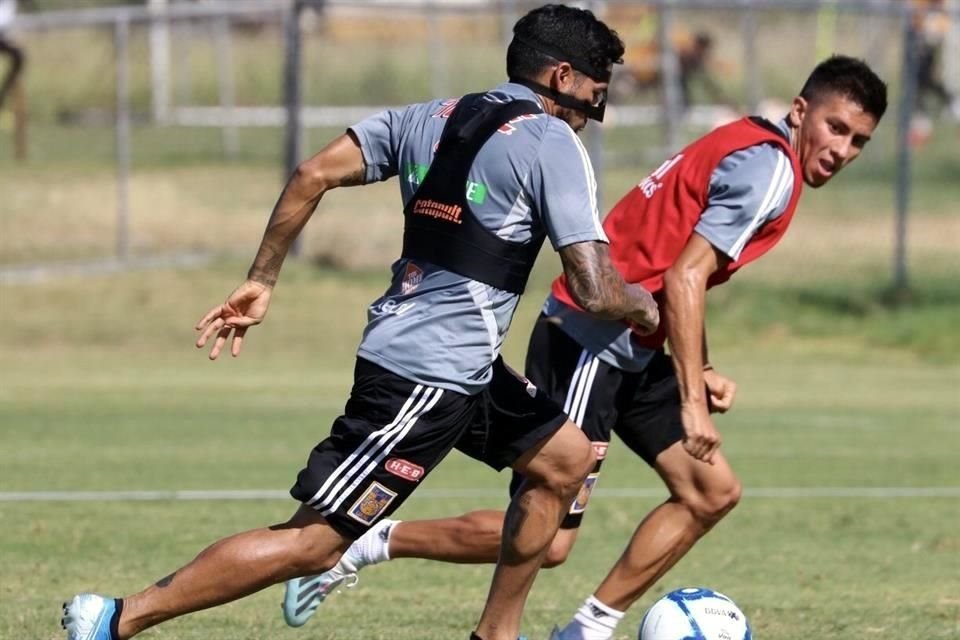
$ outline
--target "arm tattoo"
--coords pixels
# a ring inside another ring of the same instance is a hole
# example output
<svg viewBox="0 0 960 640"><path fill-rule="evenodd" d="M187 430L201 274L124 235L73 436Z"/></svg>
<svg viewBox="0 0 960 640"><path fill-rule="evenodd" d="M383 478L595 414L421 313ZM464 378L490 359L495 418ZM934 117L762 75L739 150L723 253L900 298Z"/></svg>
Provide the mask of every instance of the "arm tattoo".
<svg viewBox="0 0 960 640"><path fill-rule="evenodd" d="M529 502L531 498L530 493L525 491L518 495L511 503L507 510L503 527L504 534L510 540L512 544L506 544L502 545L503 560L509 561L518 559L515 542L529 516Z"/></svg>
<svg viewBox="0 0 960 640"><path fill-rule="evenodd" d="M651 295L640 286L627 284L611 262L608 245L600 242L581 242L562 248L560 254L571 295L576 303L587 311L609 319L627 319L649 329L655 328L660 318L656 304Z"/></svg>
<svg viewBox="0 0 960 640"><path fill-rule="evenodd" d="M175 570L174 572L156 582L155 586L159 588L164 588L168 586L172 583L177 572Z"/></svg>
<svg viewBox="0 0 960 640"><path fill-rule="evenodd" d="M339 186L357 186L365 184L366 164L364 161L359 168L354 172L344 176Z"/></svg>
<svg viewBox="0 0 960 640"><path fill-rule="evenodd" d="M248 273L248 279L272 287L276 284L283 261L285 256L285 252L281 253L276 251L271 247L264 247L261 253L267 253L263 258L259 255L250 269Z"/></svg>
<svg viewBox="0 0 960 640"><path fill-rule="evenodd" d="M607 245L597 242L582 242L563 248L560 253L572 297L585 310L605 316L614 317L616 298L610 294L615 294L617 280L621 280L610 263Z"/></svg>

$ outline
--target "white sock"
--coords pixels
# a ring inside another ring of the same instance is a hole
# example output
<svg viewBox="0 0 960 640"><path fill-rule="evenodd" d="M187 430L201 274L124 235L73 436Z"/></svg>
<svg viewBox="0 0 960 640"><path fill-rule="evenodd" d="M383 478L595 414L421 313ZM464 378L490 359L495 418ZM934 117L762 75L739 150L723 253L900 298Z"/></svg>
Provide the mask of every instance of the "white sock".
<svg viewBox="0 0 960 640"><path fill-rule="evenodd" d="M355 541L351 545L343 555L339 564L348 564L347 568L356 571L367 565L371 565L390 560L389 551L389 539L393 526L399 523L399 520L383 519L370 528L365 534Z"/></svg>
<svg viewBox="0 0 960 640"><path fill-rule="evenodd" d="M607 606L591 595L577 611L572 621L561 631L560 636L561 640L608 640L612 638L616 627L624 615L624 612L618 611Z"/></svg>

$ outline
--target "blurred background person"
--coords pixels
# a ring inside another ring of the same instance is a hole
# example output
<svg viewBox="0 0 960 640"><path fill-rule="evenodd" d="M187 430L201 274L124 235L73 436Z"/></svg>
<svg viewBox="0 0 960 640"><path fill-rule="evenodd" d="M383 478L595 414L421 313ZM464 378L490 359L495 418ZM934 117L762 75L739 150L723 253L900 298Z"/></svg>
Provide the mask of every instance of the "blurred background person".
<svg viewBox="0 0 960 640"><path fill-rule="evenodd" d="M932 133L934 122L945 108L956 122L960 122L960 98L949 91L944 83L942 63L944 44L950 28L950 17L942 0L914 0L915 9L912 22L912 26L915 32L915 45L914 64L916 87L913 116L911 124L910 139L913 144L920 145L926 142Z"/></svg>
<svg viewBox="0 0 960 640"><path fill-rule="evenodd" d="M738 111L739 107L724 91L717 79L722 67L714 56L715 51L713 35L704 30L692 31L682 28L673 33L670 39L673 51L677 58L681 106L685 110L696 101L695 94L697 86L703 94L702 101L728 106ZM621 98L640 92L659 89L663 82L659 42L654 38L628 46L625 56L625 72L616 77L614 91Z"/></svg>
<svg viewBox="0 0 960 640"><path fill-rule="evenodd" d="M9 60L6 70L0 82L0 110L4 107L7 98L21 74L24 63L24 55L22 49L9 38L7 32L14 20L17 8L17 0L0 0L0 54Z"/></svg>

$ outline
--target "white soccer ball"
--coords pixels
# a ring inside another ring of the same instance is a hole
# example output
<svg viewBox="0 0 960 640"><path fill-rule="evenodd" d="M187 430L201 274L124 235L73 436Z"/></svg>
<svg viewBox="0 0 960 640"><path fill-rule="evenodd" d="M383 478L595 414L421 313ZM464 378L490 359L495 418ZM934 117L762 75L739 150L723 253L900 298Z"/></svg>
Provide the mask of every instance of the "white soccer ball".
<svg viewBox="0 0 960 640"><path fill-rule="evenodd" d="M720 593L704 588L683 588L668 593L655 603L645 615L640 625L639 640L752 640L752 633L745 615L730 598Z"/></svg>

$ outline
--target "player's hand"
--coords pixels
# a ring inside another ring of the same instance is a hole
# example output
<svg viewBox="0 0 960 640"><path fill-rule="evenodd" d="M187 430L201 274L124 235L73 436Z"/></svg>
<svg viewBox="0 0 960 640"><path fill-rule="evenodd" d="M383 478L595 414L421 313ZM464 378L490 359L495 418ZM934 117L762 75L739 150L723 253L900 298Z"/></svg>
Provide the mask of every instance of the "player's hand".
<svg viewBox="0 0 960 640"><path fill-rule="evenodd" d="M232 293L223 304L212 307L199 321L194 328L201 333L196 342L196 348L203 348L211 337L216 336L209 354L211 360L216 360L232 333L231 354L235 357L239 355L247 328L261 323L266 314L272 293L272 288L258 282L247 280Z"/></svg>
<svg viewBox="0 0 960 640"><path fill-rule="evenodd" d="M732 407L737 387L736 383L731 379L724 376L712 369L708 369L703 374L705 383L710 396L711 411L723 414Z"/></svg>
<svg viewBox="0 0 960 640"><path fill-rule="evenodd" d="M721 437L704 403L699 402L681 404L681 414L684 431L683 445L688 454L696 459L712 464L714 456L721 446Z"/></svg>
<svg viewBox="0 0 960 640"><path fill-rule="evenodd" d="M660 319L660 314L658 304L651 294L645 288L638 284L632 283L627 283L626 287L631 290L632 295L640 301L640 307L636 310L627 318L632 324L636 332L641 335L649 335L655 333L659 327Z"/></svg>

